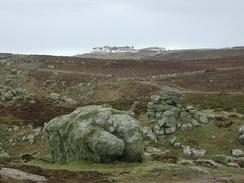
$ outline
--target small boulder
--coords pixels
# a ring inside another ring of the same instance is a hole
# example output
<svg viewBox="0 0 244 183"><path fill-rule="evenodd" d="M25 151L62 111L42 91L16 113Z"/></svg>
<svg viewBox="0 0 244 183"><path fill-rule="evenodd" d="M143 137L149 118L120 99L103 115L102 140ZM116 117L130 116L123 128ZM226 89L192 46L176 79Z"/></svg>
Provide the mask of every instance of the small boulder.
<svg viewBox="0 0 244 183"><path fill-rule="evenodd" d="M9 178L11 179L25 181L36 182L41 183L48 182L48 180L43 176L27 173L16 169L5 168L1 168L0 171L0 176L5 178Z"/></svg>
<svg viewBox="0 0 244 183"><path fill-rule="evenodd" d="M9 158L10 157L8 153L6 152L5 151L1 146L0 148L0 158Z"/></svg>
<svg viewBox="0 0 244 183"><path fill-rule="evenodd" d="M239 138L240 143L243 145L244 145L244 134L242 134Z"/></svg>
<svg viewBox="0 0 244 183"><path fill-rule="evenodd" d="M244 152L242 150L238 149L232 149L231 152L232 156L236 157L240 157L244 156Z"/></svg>
<svg viewBox="0 0 244 183"><path fill-rule="evenodd" d="M219 168L223 167L223 165L212 160L206 159L198 159L193 162L197 165L198 165L206 167L215 168Z"/></svg>
<svg viewBox="0 0 244 183"><path fill-rule="evenodd" d="M6 92L3 97L4 101L9 101L13 100L14 96L11 90L10 90Z"/></svg>
<svg viewBox="0 0 244 183"><path fill-rule="evenodd" d="M68 96L63 96L61 99L61 100L70 104L77 104L77 101L76 101L70 97Z"/></svg>
<svg viewBox="0 0 244 183"><path fill-rule="evenodd" d="M239 129L239 131L240 135L244 134L244 126L241 126Z"/></svg>
<svg viewBox="0 0 244 183"><path fill-rule="evenodd" d="M48 97L49 99L54 100L61 100L61 95L57 93L51 93Z"/></svg>
<svg viewBox="0 0 244 183"><path fill-rule="evenodd" d="M190 146L184 146L183 149L183 154L186 156L191 156L192 154L192 152Z"/></svg>
<svg viewBox="0 0 244 183"><path fill-rule="evenodd" d="M207 151L204 149L193 149L195 148L191 149L192 153L193 156L196 157L201 157L205 156L205 155Z"/></svg>
<svg viewBox="0 0 244 183"><path fill-rule="evenodd" d="M199 119L200 122L205 124L208 123L208 119L207 115L201 115Z"/></svg>
<svg viewBox="0 0 244 183"><path fill-rule="evenodd" d="M225 155L215 155L213 158L213 160L219 163L226 165L230 162L233 162L234 161L234 157Z"/></svg>
<svg viewBox="0 0 244 183"><path fill-rule="evenodd" d="M151 102L154 104L158 104L162 101L162 97L161 97L157 95L152 95L151 98Z"/></svg>

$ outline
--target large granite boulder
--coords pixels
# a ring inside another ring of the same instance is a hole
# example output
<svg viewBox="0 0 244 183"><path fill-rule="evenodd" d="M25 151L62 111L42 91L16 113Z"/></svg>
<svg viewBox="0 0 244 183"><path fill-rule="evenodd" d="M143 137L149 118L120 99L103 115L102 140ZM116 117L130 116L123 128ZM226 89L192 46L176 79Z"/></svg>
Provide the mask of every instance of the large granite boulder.
<svg viewBox="0 0 244 183"><path fill-rule="evenodd" d="M71 161L84 159L85 160L91 160L97 162L109 162L117 160L126 161L141 161L143 156L144 149L142 131L139 122L125 112L116 110L107 105L99 105L101 106L92 105L94 106L80 107L70 114L58 117L55 118L45 125L43 132L44 134L44 139L48 146L50 154L55 162L62 163L72 162Z"/></svg>

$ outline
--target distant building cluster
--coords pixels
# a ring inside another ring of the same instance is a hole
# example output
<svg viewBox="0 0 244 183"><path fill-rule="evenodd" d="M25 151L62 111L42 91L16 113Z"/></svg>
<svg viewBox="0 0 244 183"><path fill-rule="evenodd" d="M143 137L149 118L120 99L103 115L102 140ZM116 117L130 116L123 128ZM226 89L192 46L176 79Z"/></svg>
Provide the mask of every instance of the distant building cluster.
<svg viewBox="0 0 244 183"><path fill-rule="evenodd" d="M111 47L109 46L106 46L102 47L96 47L92 49L91 53L105 53L103 54L110 53L128 53L145 52L160 52L158 53L165 51L167 50L165 48L157 47L152 47L140 49L135 49L132 45L131 47L129 46L118 47L116 46Z"/></svg>

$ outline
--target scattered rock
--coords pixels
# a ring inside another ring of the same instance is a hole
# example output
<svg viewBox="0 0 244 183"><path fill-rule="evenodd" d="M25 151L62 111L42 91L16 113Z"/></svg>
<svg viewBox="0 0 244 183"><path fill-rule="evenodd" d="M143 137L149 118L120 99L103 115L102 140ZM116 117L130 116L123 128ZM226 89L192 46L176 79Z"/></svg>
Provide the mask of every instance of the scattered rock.
<svg viewBox="0 0 244 183"><path fill-rule="evenodd" d="M157 143L157 138L151 127L144 127L143 130L143 135L145 140L148 140L152 142Z"/></svg>
<svg viewBox="0 0 244 183"><path fill-rule="evenodd" d="M3 96L3 100L5 101L9 101L13 100L14 96L11 90L7 91Z"/></svg>
<svg viewBox="0 0 244 183"><path fill-rule="evenodd" d="M240 167L244 168L244 157L239 157L237 161L236 161L240 166Z"/></svg>
<svg viewBox="0 0 244 183"><path fill-rule="evenodd" d="M235 159L231 156L223 155L215 155L213 158L213 160L217 162L222 164L227 165L227 163L235 161L233 160Z"/></svg>
<svg viewBox="0 0 244 183"><path fill-rule="evenodd" d="M244 134L244 126L241 126L239 129L239 131L240 135Z"/></svg>
<svg viewBox="0 0 244 183"><path fill-rule="evenodd" d="M177 138L178 137L174 136L170 139L170 144L173 145L177 142Z"/></svg>
<svg viewBox="0 0 244 183"><path fill-rule="evenodd" d="M232 149L231 153L232 155L232 156L236 157L240 157L244 156L244 152L242 150L238 149Z"/></svg>
<svg viewBox="0 0 244 183"><path fill-rule="evenodd" d="M205 124L208 123L208 119L207 115L201 115L199 119L200 122Z"/></svg>
<svg viewBox="0 0 244 183"><path fill-rule="evenodd" d="M17 132L18 130L19 132L19 126L14 126L13 129L13 131Z"/></svg>
<svg viewBox="0 0 244 183"><path fill-rule="evenodd" d="M198 149L192 148L189 146L183 146L183 154L186 156L201 157L205 156L205 155L207 151L204 149Z"/></svg>
<svg viewBox="0 0 244 183"><path fill-rule="evenodd" d="M157 95L152 95L151 98L151 102L154 104L158 104L162 101L162 97L161 97Z"/></svg>
<svg viewBox="0 0 244 183"><path fill-rule="evenodd" d="M51 93L48 97L49 99L54 100L61 100L61 95L57 93Z"/></svg>
<svg viewBox="0 0 244 183"><path fill-rule="evenodd" d="M186 109L189 113L190 112L194 110L194 107L190 105L188 105L187 107L186 105Z"/></svg>
<svg viewBox="0 0 244 183"><path fill-rule="evenodd" d="M8 153L6 152L5 151L1 146L0 149L0 159L3 158L9 158L10 157Z"/></svg>
<svg viewBox="0 0 244 183"><path fill-rule="evenodd" d="M70 97L68 96L63 96L61 99L61 100L70 104L77 104L77 101L76 101Z"/></svg>
<svg viewBox="0 0 244 183"><path fill-rule="evenodd" d="M187 146L183 147L183 154L186 156L191 156L192 154L192 152L190 146Z"/></svg>
<svg viewBox="0 0 244 183"><path fill-rule="evenodd" d="M206 150L204 149L196 149L192 148L191 151L192 151L192 155L195 157L201 157L205 156L206 152Z"/></svg>
<svg viewBox="0 0 244 183"><path fill-rule="evenodd" d="M158 160L162 158L162 156L166 155L167 153L168 155L169 150L163 151L157 148L153 147L147 147L144 153L144 158L147 160Z"/></svg>
<svg viewBox="0 0 244 183"><path fill-rule="evenodd" d="M25 142L29 142L31 144L35 143L34 142L34 140L35 136L31 134L30 135L24 136L22 137L22 141Z"/></svg>
<svg viewBox="0 0 244 183"><path fill-rule="evenodd" d="M47 182L48 180L43 176L27 173L16 169L5 168L2 168L1 167L0 172L1 177L15 179L15 180L19 180L35 182L41 183L43 182Z"/></svg>
<svg viewBox="0 0 244 183"><path fill-rule="evenodd" d="M244 134L242 134L239 138L240 143L243 145L244 145Z"/></svg>
<svg viewBox="0 0 244 183"><path fill-rule="evenodd" d="M181 127L182 132L183 131L187 131L188 129L188 128L187 124L183 124Z"/></svg>
<svg viewBox="0 0 244 183"><path fill-rule="evenodd" d="M144 149L142 131L140 125L140 123L123 111L119 111L112 108L111 106L106 105L94 106L81 107L70 114L54 118L44 128L44 139L48 146L51 155L55 162L64 163L82 159L95 161L96 162L109 162L117 160L132 161L141 161L142 159Z"/></svg>
<svg viewBox="0 0 244 183"><path fill-rule="evenodd" d="M40 127L36 127L38 128L33 129L34 134L32 135L36 136L40 135L42 131L42 128Z"/></svg>
<svg viewBox="0 0 244 183"><path fill-rule="evenodd" d="M199 160L194 160L194 162L197 166L198 165L206 167L215 168L219 168L223 167L223 165L212 160L206 159L197 159Z"/></svg>
<svg viewBox="0 0 244 183"><path fill-rule="evenodd" d="M226 165L230 167L239 168L240 168L240 165L236 163L232 162L228 162Z"/></svg>

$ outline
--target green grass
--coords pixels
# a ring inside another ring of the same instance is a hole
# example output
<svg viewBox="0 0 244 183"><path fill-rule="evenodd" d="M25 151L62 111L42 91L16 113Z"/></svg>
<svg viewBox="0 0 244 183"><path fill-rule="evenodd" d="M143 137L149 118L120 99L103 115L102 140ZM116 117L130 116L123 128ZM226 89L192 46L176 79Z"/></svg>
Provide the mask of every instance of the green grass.
<svg viewBox="0 0 244 183"><path fill-rule="evenodd" d="M186 94L183 100L184 104L191 104L195 106L197 106L202 109L213 109L220 110L237 112L243 114L244 114L244 95L236 95L218 94Z"/></svg>
<svg viewBox="0 0 244 183"><path fill-rule="evenodd" d="M232 168L211 169L203 167L192 166L188 165L180 165L165 163L157 161L153 161L140 163L127 163L123 162L110 164L99 164L87 161L78 161L63 165L57 164L52 164L46 163L39 161L32 161L26 165L36 166L40 167L48 171L48 169L60 170L77 171L83 171L90 172L88 171L98 172L102 173L109 174L111 178L117 182L125 183L134 182L146 183L153 182L162 182L193 183L198 182L203 179L211 181L216 174L219 177L223 176L224 177L231 174L231 178L236 180L232 182L239 182L239 175L241 175L243 170Z"/></svg>

